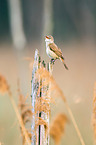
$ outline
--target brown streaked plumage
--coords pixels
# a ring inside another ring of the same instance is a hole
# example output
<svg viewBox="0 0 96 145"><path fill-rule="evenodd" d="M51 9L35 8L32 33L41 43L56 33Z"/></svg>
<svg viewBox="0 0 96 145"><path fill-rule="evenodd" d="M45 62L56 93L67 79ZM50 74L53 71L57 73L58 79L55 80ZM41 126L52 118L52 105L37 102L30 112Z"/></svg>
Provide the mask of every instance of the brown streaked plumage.
<svg viewBox="0 0 96 145"><path fill-rule="evenodd" d="M63 55L62 54L61 49L57 47L58 46L54 43L50 43L49 45L50 49L51 50L59 57L63 58L64 59Z"/></svg>
<svg viewBox="0 0 96 145"><path fill-rule="evenodd" d="M56 59L60 59L62 63L63 63L66 69L68 70L68 68L64 61L64 59L61 49L59 48L58 47L54 42L54 38L50 35L49 36L45 36L46 46L46 52L49 57L51 57L51 62L53 62L53 64Z"/></svg>

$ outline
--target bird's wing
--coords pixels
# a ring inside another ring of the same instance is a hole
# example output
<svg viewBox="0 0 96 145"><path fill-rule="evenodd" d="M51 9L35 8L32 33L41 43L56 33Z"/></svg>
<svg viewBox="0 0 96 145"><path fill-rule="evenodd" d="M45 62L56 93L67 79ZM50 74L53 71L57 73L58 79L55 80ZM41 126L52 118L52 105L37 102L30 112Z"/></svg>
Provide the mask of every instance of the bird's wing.
<svg viewBox="0 0 96 145"><path fill-rule="evenodd" d="M59 57L63 58L64 59L63 55L62 54L61 49L57 47L58 46L54 43L50 43L49 46L51 51L52 51Z"/></svg>

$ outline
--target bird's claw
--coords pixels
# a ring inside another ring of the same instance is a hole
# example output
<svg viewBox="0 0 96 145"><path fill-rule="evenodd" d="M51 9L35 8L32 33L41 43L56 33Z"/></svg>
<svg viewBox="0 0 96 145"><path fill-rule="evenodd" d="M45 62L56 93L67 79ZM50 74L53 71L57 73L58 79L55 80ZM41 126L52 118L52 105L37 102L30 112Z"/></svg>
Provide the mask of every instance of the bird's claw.
<svg viewBox="0 0 96 145"><path fill-rule="evenodd" d="M56 59L51 59L51 64L54 64L55 60Z"/></svg>

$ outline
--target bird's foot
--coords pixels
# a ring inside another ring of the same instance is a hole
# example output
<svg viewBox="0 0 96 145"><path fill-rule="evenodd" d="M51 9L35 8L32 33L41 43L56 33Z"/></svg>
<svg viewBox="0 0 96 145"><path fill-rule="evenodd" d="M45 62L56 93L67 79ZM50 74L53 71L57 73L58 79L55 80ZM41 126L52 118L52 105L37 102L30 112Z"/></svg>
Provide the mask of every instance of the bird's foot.
<svg viewBox="0 0 96 145"><path fill-rule="evenodd" d="M51 64L54 64L55 63L55 59L51 59Z"/></svg>

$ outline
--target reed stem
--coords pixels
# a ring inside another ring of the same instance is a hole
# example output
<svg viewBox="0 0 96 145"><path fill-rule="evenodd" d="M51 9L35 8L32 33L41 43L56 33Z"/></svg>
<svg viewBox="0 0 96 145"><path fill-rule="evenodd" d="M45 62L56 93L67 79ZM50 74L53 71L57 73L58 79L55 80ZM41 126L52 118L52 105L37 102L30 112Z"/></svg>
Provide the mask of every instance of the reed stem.
<svg viewBox="0 0 96 145"><path fill-rule="evenodd" d="M28 134L26 130L22 119L19 112L15 102L10 92L9 94L10 100L11 102L17 117L21 128L24 134L25 138L26 141L28 145L31 145L31 142L29 138Z"/></svg>
<svg viewBox="0 0 96 145"><path fill-rule="evenodd" d="M66 108L67 109L73 124L79 138L82 145L85 145L83 138L78 127L72 112L66 100L65 101L65 96L63 94L62 98L65 104Z"/></svg>

